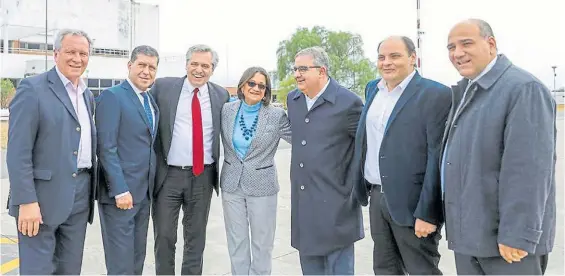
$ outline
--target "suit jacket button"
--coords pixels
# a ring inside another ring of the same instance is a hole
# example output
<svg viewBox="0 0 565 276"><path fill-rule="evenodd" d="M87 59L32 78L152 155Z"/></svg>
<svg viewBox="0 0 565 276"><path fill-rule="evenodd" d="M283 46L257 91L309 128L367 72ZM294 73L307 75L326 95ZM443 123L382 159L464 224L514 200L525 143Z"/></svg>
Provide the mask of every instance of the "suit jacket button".
<svg viewBox="0 0 565 276"><path fill-rule="evenodd" d="M75 173L73 173L72 176L74 178L78 175Z"/></svg>
<svg viewBox="0 0 565 276"><path fill-rule="evenodd" d="M309 123L310 119L309 121L309 118L305 118L305 123Z"/></svg>
<svg viewBox="0 0 565 276"><path fill-rule="evenodd" d="M80 132L81 128L80 127L76 127L76 131L79 132Z"/></svg>
<svg viewBox="0 0 565 276"><path fill-rule="evenodd" d="M301 188L299 189L304 190L305 187L303 185L299 187Z"/></svg>
<svg viewBox="0 0 565 276"><path fill-rule="evenodd" d="M303 165L305 164L301 163L298 165L302 168L305 166Z"/></svg>
<svg viewBox="0 0 565 276"><path fill-rule="evenodd" d="M383 155L380 156L381 159L385 159L385 156Z"/></svg>
<svg viewBox="0 0 565 276"><path fill-rule="evenodd" d="M73 151L73 155L77 155L79 153L77 151Z"/></svg>
<svg viewBox="0 0 565 276"><path fill-rule="evenodd" d="M301 143L303 146L306 145L306 141L304 140L303 139Z"/></svg>

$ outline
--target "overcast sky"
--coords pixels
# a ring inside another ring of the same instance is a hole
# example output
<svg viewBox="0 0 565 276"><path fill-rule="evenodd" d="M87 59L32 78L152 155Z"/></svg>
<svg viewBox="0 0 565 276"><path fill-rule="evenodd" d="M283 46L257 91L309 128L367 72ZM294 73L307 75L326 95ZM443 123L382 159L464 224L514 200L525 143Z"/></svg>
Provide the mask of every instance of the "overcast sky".
<svg viewBox="0 0 565 276"><path fill-rule="evenodd" d="M276 50L280 41L288 38L299 27L323 26L331 30L352 32L360 34L364 43L365 55L374 62L377 56L376 49L378 42L389 35L406 35L416 40L416 0L290 0L278 1L244 0L160 0L138 0L142 2L160 4L160 52L164 55L183 55L192 44L200 43L209 44L219 52L220 62L214 79L224 85L234 85L247 67L257 65L273 71L276 67ZM422 61L424 76L451 86L461 78L449 62L446 48L448 31L458 21L471 17L481 18L490 23L496 37L500 52L505 54L517 65L531 72L552 88L553 80L552 65L557 65L557 87L565 86L565 0L518 1L514 0L421 0L421 27L424 32Z"/></svg>

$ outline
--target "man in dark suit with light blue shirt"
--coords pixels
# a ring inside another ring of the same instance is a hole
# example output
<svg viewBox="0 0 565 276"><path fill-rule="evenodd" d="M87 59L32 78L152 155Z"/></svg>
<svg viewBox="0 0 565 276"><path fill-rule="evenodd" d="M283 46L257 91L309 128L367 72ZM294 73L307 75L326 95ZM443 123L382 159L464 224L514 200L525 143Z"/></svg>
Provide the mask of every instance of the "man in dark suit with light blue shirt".
<svg viewBox="0 0 565 276"><path fill-rule="evenodd" d="M155 134L159 118L159 111L148 89L154 81L159 60L158 52L153 48L145 45L136 47L132 52L128 67L129 73L126 81L103 92L98 99L96 122L98 129L98 145L101 168L99 204L102 233L108 275L125 274L142 274L146 251L147 235L156 168L156 159L154 149Z"/></svg>
<svg viewBox="0 0 565 276"><path fill-rule="evenodd" d="M22 80L10 105L10 111L7 156L7 167L10 180L9 213L16 218L18 229L18 244L21 275L38 274L42 275L55 274L78 275L81 271L83 253L87 222L92 223L94 206L94 197L96 186L96 130L92 117L94 113L94 97L80 77L88 65L90 52L91 40L85 32L78 30L64 29L57 34L54 44L54 57L56 66L48 72Z"/></svg>
<svg viewBox="0 0 565 276"><path fill-rule="evenodd" d="M369 82L366 88L366 102L357 131L356 139L354 165L357 169L355 185L353 194L362 205L366 207L370 195L370 213L371 235L374 241L373 268L375 274L414 274L418 275L431 274L441 274L438 265L440 258L438 247L443 220L440 187L439 164L439 147L451 100L449 88L432 80L422 78L415 68L416 56L414 43L407 37L390 37L381 42L378 47L378 68L383 78Z"/></svg>

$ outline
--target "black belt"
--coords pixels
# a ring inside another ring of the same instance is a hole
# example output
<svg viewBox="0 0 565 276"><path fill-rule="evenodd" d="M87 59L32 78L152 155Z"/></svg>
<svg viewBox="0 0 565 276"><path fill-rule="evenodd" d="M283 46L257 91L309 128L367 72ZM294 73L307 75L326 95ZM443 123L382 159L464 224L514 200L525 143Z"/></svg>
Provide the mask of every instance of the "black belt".
<svg viewBox="0 0 565 276"><path fill-rule="evenodd" d="M180 166L172 165L168 165L169 167L178 169L183 170L192 170L193 166ZM205 169L206 167L210 167L214 164L206 164L204 165Z"/></svg>
<svg viewBox="0 0 565 276"><path fill-rule="evenodd" d="M368 186L370 186L369 190L372 191L373 189L381 191L380 192L380 193L384 193L382 187L382 185L380 184L375 184L368 182L370 181L365 180Z"/></svg>
<svg viewBox="0 0 565 276"><path fill-rule="evenodd" d="M77 170L77 174L84 173L84 172L91 173L92 169L90 168L78 168Z"/></svg>

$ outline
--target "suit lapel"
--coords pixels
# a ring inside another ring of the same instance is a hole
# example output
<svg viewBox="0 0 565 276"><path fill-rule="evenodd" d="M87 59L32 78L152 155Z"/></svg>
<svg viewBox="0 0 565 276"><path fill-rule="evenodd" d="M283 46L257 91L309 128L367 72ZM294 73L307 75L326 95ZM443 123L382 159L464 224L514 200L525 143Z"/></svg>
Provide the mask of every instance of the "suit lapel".
<svg viewBox="0 0 565 276"><path fill-rule="evenodd" d="M416 72L412 79L402 93L398 101L395 105L387 123L385 130L385 136L390 126L394 121L396 118L398 114L403 108L410 98L417 92L419 85L420 79L421 79L418 73Z"/></svg>
<svg viewBox="0 0 565 276"><path fill-rule="evenodd" d="M170 134L171 140L173 136L173 131L176 114L179 100L180 96L186 76L182 78L179 81L174 84L170 91L166 91L166 93L170 93L169 100L169 118Z"/></svg>
<svg viewBox="0 0 565 276"><path fill-rule="evenodd" d="M136 93L130 85L129 85L128 81L124 81L121 85L122 89L126 90L128 97L132 102L136 108L139 114L142 118L146 125L148 131L149 131L150 135L152 135L152 131L143 105L141 103Z"/></svg>
<svg viewBox="0 0 565 276"><path fill-rule="evenodd" d="M258 115L259 115L258 119L257 128L246 155L244 159L248 157L252 153L258 142L258 135L259 135L265 131L266 126L268 122L267 114L267 110L262 104L261 106Z"/></svg>
<svg viewBox="0 0 565 276"><path fill-rule="evenodd" d="M213 128L213 134L215 138L216 136L217 132L220 128L220 122L221 110L222 106L221 106L219 98L218 99L219 94L211 83L207 82L208 87L208 91L211 105L211 109Z"/></svg>
<svg viewBox="0 0 565 276"><path fill-rule="evenodd" d="M154 126L155 130L154 133L156 134L160 117L160 112L156 103L153 97L149 92L148 94L149 98L151 103L153 107L154 113ZM156 135L153 135L152 140L154 141L156 137Z"/></svg>
<svg viewBox="0 0 565 276"><path fill-rule="evenodd" d="M58 98L63 104L67 110L78 123L79 121L75 111L70 98L65 87L64 86L56 71L55 67L51 69L48 75L49 87L51 90Z"/></svg>
<svg viewBox="0 0 565 276"><path fill-rule="evenodd" d="M333 103L335 102L335 93L338 88L336 83L335 82L332 78L328 78L328 85L325 90L318 98L307 113L307 114L311 112L315 109L323 104L327 101Z"/></svg>

